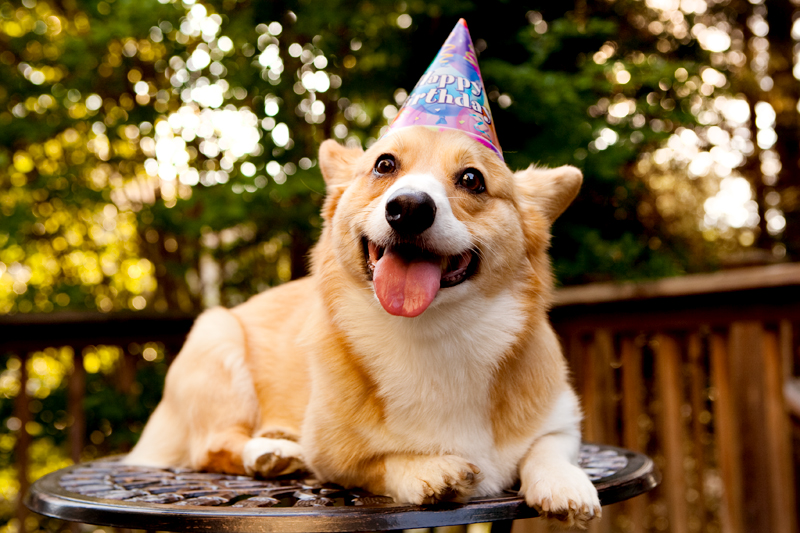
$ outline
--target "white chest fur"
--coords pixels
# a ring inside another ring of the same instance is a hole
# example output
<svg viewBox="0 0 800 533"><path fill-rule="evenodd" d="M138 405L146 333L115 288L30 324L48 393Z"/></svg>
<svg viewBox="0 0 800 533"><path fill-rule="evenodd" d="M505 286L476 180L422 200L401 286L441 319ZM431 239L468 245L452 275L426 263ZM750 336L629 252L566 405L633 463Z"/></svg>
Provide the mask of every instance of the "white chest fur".
<svg viewBox="0 0 800 533"><path fill-rule="evenodd" d="M478 492L486 494L496 492L513 481L518 462L524 450L497 450L494 445L490 396L497 367L522 330L524 319L522 307L508 291L492 298L472 294L454 306L445 301L431 307L421 316L413 319L391 316L376 304L364 306L363 293L347 304L342 315L349 317L344 326L352 343L377 386L385 407L385 433L379 437L387 451L458 455L480 467L484 480Z"/></svg>

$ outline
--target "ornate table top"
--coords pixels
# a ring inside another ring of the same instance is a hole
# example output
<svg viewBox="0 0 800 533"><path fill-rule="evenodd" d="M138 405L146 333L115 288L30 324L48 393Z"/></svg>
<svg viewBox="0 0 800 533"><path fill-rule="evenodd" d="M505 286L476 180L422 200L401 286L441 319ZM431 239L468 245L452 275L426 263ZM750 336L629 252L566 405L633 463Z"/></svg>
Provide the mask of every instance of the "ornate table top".
<svg viewBox="0 0 800 533"><path fill-rule="evenodd" d="M241 532L328 532L403 529L527 518L537 516L512 489L493 497L475 498L464 504L449 503L421 506L395 504L390 498L374 495L358 489L347 490L335 485L319 483L307 474L263 481L250 477L199 472L184 469L141 467L120 464L117 457L72 466L47 475L33 484L25 502L32 511L56 518L100 525L152 530L187 531L235 530ZM659 482L652 460L641 454L609 446L585 444L581 448L580 465L597 487L603 506L624 500L653 489Z"/></svg>

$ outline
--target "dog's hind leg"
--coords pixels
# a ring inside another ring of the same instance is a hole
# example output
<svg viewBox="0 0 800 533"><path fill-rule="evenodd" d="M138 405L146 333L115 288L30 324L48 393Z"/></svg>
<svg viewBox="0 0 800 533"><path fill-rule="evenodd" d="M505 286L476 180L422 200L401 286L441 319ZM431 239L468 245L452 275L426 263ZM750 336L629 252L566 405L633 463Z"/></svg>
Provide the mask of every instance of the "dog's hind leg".
<svg viewBox="0 0 800 533"><path fill-rule="evenodd" d="M241 475L250 473L245 467L245 463L243 459L246 445L250 440L249 429L240 427L231 427L208 435L205 446L196 448L192 461L192 467L198 470L236 474Z"/></svg>
<svg viewBox="0 0 800 533"><path fill-rule="evenodd" d="M245 473L242 455L245 445L250 438L258 420L258 402L251 377L245 361L246 341L242 325L230 311L220 308L214 308L203 313L194 325L183 348L168 371L163 398L147 425L141 439L125 461L129 463L160 466L178 466L240 474Z"/></svg>
<svg viewBox="0 0 800 533"><path fill-rule="evenodd" d="M186 435L188 428L180 417L173 412L170 404L162 401L151 416L139 440L133 450L123 459L123 463L159 467L182 466L189 466L189 450L186 444Z"/></svg>

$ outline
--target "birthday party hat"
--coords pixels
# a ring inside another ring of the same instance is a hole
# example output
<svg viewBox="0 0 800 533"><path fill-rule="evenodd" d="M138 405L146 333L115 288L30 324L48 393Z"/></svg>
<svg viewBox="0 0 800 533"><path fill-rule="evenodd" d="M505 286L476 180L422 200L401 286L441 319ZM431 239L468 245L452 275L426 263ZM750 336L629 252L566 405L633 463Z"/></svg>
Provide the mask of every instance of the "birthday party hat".
<svg viewBox="0 0 800 533"><path fill-rule="evenodd" d="M460 19L435 58L404 103L385 135L389 135L402 128L413 126L422 126L437 130L457 130L465 133L496 152L502 161L503 156L497 137L471 37L465 19Z"/></svg>

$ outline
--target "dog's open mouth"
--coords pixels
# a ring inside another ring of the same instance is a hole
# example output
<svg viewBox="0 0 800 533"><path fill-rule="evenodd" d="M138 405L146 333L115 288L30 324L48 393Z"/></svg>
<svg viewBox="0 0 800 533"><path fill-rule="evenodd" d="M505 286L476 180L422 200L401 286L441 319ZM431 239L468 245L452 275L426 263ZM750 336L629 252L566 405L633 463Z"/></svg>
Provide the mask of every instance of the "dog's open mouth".
<svg viewBox="0 0 800 533"><path fill-rule="evenodd" d="M478 263L478 254L471 250L458 255L442 256L410 244L398 244L387 247L382 247L365 238L362 241L368 276L372 279L379 301L386 311L393 315L411 317L418 316L431 304L439 289L455 286L466 280L475 273Z"/></svg>

